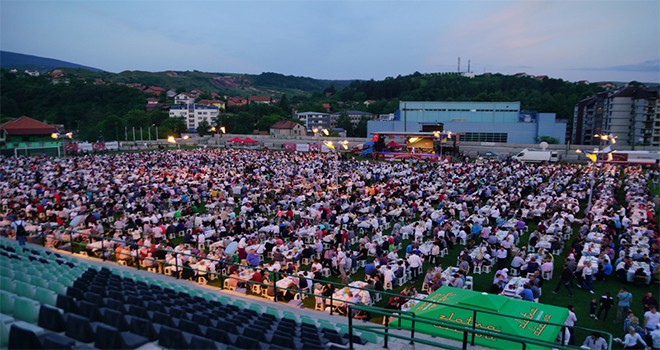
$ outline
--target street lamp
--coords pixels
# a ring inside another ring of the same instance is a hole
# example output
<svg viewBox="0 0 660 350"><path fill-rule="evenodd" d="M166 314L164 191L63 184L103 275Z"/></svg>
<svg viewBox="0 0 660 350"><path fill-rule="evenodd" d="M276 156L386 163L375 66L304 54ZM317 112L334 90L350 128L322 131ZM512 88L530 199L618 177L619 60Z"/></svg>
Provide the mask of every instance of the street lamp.
<svg viewBox="0 0 660 350"><path fill-rule="evenodd" d="M442 164L443 158L443 144L447 141L445 140L450 140L452 136L452 132L451 131L445 132L434 131L434 135L440 142L440 161Z"/></svg>
<svg viewBox="0 0 660 350"><path fill-rule="evenodd" d="M599 160L602 161L606 157L611 158L611 152L612 154L611 146L616 143L617 136L613 134L596 134L593 136L600 140L599 145L593 152L587 153L579 149L575 152L579 154L584 154L593 164L592 174L591 178L590 189L588 200L588 204L586 210L587 214L591 210L592 204L593 190L595 183L595 173L597 170Z"/></svg>

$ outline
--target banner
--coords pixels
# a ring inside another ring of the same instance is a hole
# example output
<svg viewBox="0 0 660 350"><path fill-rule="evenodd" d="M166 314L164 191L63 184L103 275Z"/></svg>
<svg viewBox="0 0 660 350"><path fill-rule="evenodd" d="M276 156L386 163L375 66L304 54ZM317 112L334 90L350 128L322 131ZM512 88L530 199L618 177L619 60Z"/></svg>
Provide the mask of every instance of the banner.
<svg viewBox="0 0 660 350"><path fill-rule="evenodd" d="M311 149L310 145L308 144L296 144L296 151L305 152L309 152Z"/></svg>

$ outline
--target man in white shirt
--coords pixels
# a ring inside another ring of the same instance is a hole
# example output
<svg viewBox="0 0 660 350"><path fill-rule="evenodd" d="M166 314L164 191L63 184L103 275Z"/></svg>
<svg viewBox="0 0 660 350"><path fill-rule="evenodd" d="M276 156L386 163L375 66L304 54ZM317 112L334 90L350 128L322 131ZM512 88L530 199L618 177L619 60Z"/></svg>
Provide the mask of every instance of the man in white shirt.
<svg viewBox="0 0 660 350"><path fill-rule="evenodd" d="M392 283L394 279L394 273L389 265L388 265L383 272L384 280L384 284Z"/></svg>
<svg viewBox="0 0 660 350"><path fill-rule="evenodd" d="M652 341L652 349L655 350L660 350L660 324L659 322L656 326L655 330L650 333L650 334Z"/></svg>
<svg viewBox="0 0 660 350"><path fill-rule="evenodd" d="M649 311L644 312L644 326L648 332L651 332L655 330L657 325L660 324L660 313L656 311L656 307L653 305L649 305Z"/></svg>
<svg viewBox="0 0 660 350"><path fill-rule="evenodd" d="M567 306L568 310L568 315L566 320L565 321L564 325L567 326L567 330L570 332L570 336L568 344L570 345L574 345L575 343L575 337L573 329L573 327L577 321L577 318L575 313L574 312L574 307L573 305L569 305Z"/></svg>
<svg viewBox="0 0 660 350"><path fill-rule="evenodd" d="M416 281L418 277L418 271L419 267L421 267L423 263L421 257L414 252L408 257L408 263L410 266L412 274L412 281Z"/></svg>

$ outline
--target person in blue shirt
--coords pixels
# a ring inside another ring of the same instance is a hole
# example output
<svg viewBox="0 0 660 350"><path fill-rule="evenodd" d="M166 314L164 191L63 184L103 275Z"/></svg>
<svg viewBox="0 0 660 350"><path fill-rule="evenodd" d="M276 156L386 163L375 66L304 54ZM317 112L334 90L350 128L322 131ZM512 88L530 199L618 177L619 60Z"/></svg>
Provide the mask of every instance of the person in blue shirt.
<svg viewBox="0 0 660 350"><path fill-rule="evenodd" d="M527 283L524 285L524 289L521 291L520 295L522 299L522 300L533 301L534 301L533 291L531 289L529 283Z"/></svg>
<svg viewBox="0 0 660 350"><path fill-rule="evenodd" d="M258 255L257 256L252 248L247 255L246 258L246 259L249 265L254 266L259 266L260 264L260 259Z"/></svg>
<svg viewBox="0 0 660 350"><path fill-rule="evenodd" d="M373 277L375 275L376 267L374 262L372 261L365 265L365 275Z"/></svg>

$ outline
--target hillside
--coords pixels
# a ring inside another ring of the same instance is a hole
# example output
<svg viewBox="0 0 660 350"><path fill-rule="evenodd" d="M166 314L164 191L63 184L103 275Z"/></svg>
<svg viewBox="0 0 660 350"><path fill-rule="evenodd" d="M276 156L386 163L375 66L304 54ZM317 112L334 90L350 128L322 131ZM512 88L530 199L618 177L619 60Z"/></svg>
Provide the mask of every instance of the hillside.
<svg viewBox="0 0 660 350"><path fill-rule="evenodd" d="M222 95L239 96L257 95L261 94L276 97L286 94L290 96L308 96L315 93L320 93L330 86L340 89L349 85L352 81L328 80L319 80L306 77L290 76L274 73L264 73L257 75L226 73L216 73L195 71L172 71L162 72L128 71L117 73L106 72L100 69L54 59L5 51L0 51L0 68L7 69L35 69L43 73L56 69L62 69L69 78L82 78L89 80L101 79L107 83L139 83L146 86L157 86L167 89L175 89L179 91L189 91L195 89L199 89L208 93L215 92Z"/></svg>
<svg viewBox="0 0 660 350"><path fill-rule="evenodd" d="M35 69L43 73L44 72L58 68L80 68L101 73L101 69L81 65L73 63L50 58L46 58L37 56L23 54L6 51L0 51L0 68L13 69L13 68L20 69Z"/></svg>

